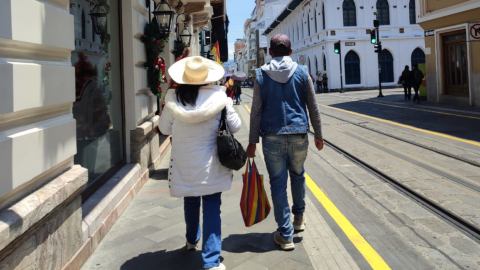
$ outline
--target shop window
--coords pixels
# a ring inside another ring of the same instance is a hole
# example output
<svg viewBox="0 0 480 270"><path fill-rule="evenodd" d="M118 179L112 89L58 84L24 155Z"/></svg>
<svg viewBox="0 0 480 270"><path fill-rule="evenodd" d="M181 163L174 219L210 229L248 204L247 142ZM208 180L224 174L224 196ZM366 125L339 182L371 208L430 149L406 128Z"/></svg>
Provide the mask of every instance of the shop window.
<svg viewBox="0 0 480 270"><path fill-rule="evenodd" d="M390 25L390 19L389 8L389 4L387 0L377 0L376 6L378 15L377 16L380 25Z"/></svg>
<svg viewBox="0 0 480 270"><path fill-rule="evenodd" d="M409 5L409 14L410 24L416 24L416 7L415 0L410 0Z"/></svg>
<svg viewBox="0 0 480 270"><path fill-rule="evenodd" d="M74 163L88 169L88 181L87 188L84 192L84 199L93 192L120 167L125 163L123 125L124 119L121 66L120 35L119 0L108 0L104 2L109 6L106 22L101 20L103 33L97 36L92 28L92 40L102 45L98 51L88 50L79 46L72 52L71 60L75 70L75 92L76 100L73 104L72 111L73 115L76 120L77 134L77 153L74 157ZM75 24L75 42L86 38L86 32L85 23L87 19L85 13L89 14L94 5L90 5L89 1L81 1L80 6L86 10L80 13L81 19L74 20L79 24ZM77 16L75 12L72 8L72 15ZM88 18L91 24L96 22Z"/></svg>
<svg viewBox="0 0 480 270"><path fill-rule="evenodd" d="M412 52L411 59L411 64L412 66L415 64L424 64L425 62L425 54L422 49L418 48L417 48Z"/></svg>
<svg viewBox="0 0 480 270"><path fill-rule="evenodd" d="M394 60L392 55L389 50L384 49L381 54L380 57L381 77L381 82L385 82L386 83L390 82L394 82Z"/></svg>
<svg viewBox="0 0 480 270"><path fill-rule="evenodd" d="M468 67L468 59L466 45L466 35L465 30L442 36L443 45L443 49L444 89L445 94L449 95L464 96L469 96Z"/></svg>
<svg viewBox="0 0 480 270"><path fill-rule="evenodd" d="M352 0L344 0L343 5L343 22L344 26L355 26L357 25L356 20L356 9L355 2Z"/></svg>
<svg viewBox="0 0 480 270"><path fill-rule="evenodd" d="M350 51L346 54L345 59L345 81L346 85L353 84L361 84L360 61L358 54L354 51Z"/></svg>

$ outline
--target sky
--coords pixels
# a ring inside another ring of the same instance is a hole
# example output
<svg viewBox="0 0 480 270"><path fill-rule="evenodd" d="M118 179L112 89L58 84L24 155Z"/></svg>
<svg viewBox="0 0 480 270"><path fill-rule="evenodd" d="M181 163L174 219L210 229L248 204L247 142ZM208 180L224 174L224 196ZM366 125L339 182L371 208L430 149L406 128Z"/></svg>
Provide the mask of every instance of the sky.
<svg viewBox="0 0 480 270"><path fill-rule="evenodd" d="M226 0L227 10L227 14L230 22L228 32L229 61L233 61L234 45L235 41L240 38L244 38L244 24L247 19L251 17L251 14L255 6L255 0Z"/></svg>

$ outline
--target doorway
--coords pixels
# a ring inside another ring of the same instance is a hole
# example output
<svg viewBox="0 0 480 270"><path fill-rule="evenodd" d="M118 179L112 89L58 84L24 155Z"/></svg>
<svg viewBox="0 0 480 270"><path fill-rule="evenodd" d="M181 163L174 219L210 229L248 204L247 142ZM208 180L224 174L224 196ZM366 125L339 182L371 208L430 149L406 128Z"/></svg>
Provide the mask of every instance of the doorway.
<svg viewBox="0 0 480 270"><path fill-rule="evenodd" d="M444 94L458 96L469 96L468 69L468 64L466 38L466 31L464 30L459 31L442 35L443 47L443 78Z"/></svg>

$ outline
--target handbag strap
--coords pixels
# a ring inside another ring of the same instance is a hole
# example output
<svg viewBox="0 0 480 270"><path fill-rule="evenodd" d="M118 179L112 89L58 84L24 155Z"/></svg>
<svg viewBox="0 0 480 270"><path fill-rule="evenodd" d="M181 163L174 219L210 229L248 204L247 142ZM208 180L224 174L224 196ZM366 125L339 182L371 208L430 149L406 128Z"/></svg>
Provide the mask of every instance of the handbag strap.
<svg viewBox="0 0 480 270"><path fill-rule="evenodd" d="M222 110L221 115L221 117L219 126L219 130L225 130L229 133L230 133L226 120L226 107Z"/></svg>

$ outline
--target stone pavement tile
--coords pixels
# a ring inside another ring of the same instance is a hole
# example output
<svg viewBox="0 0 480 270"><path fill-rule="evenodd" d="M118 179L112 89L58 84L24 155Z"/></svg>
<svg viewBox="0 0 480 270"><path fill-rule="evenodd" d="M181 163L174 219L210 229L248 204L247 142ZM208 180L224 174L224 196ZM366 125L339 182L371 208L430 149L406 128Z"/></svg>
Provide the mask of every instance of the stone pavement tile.
<svg viewBox="0 0 480 270"><path fill-rule="evenodd" d="M428 211L420 207L415 203L410 201L410 202L401 203L397 204L394 212L398 214L403 212L406 215L411 219L423 218L426 216L430 216Z"/></svg>
<svg viewBox="0 0 480 270"><path fill-rule="evenodd" d="M133 220L137 220L149 217L166 211L168 209L163 206L155 206L157 207L145 208L140 211L135 212L131 213L130 212L126 213L126 217Z"/></svg>
<svg viewBox="0 0 480 270"><path fill-rule="evenodd" d="M477 207L475 207L468 205L464 203L450 203L445 205L444 206L444 207L456 214L468 220L472 217L477 217L479 216L479 212Z"/></svg>
<svg viewBox="0 0 480 270"><path fill-rule="evenodd" d="M448 224L444 222L438 222L438 218L432 217L428 217L426 218L418 219L415 221L419 222L432 231L441 234L445 234L457 232L455 228Z"/></svg>
<svg viewBox="0 0 480 270"><path fill-rule="evenodd" d="M455 270L459 269L459 266L455 264L444 256L444 255L437 250L433 249L426 249L425 253L430 259L429 261L433 263L436 267L438 269L452 270L456 269Z"/></svg>
<svg viewBox="0 0 480 270"><path fill-rule="evenodd" d="M473 241L469 239L465 239L464 237L451 237L450 240L450 244L459 251L464 254L472 255L480 253L480 246L476 243Z"/></svg>
<svg viewBox="0 0 480 270"><path fill-rule="evenodd" d="M313 266L304 264L295 260L288 258L279 263L271 268L271 269L278 270L293 270L291 269L300 270L312 270L314 269Z"/></svg>
<svg viewBox="0 0 480 270"><path fill-rule="evenodd" d="M252 269L259 270L268 270L269 268L263 266L251 261L248 261L234 268L233 270L254 270Z"/></svg>
<svg viewBox="0 0 480 270"><path fill-rule="evenodd" d="M443 246L438 248L451 258L461 266L465 269L480 269L480 258L476 257L469 256L469 257L463 254L457 250L450 248L452 247L447 246ZM472 263L476 260L474 259L478 260L478 264Z"/></svg>

